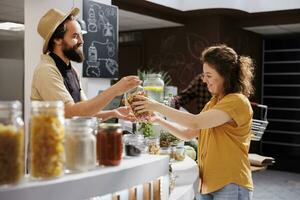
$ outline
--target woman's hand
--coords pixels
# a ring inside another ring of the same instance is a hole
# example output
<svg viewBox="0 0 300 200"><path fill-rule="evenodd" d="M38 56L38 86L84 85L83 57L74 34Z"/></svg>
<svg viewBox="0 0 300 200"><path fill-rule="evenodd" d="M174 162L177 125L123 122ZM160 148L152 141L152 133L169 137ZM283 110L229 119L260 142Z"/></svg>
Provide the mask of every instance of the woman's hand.
<svg viewBox="0 0 300 200"><path fill-rule="evenodd" d="M138 86L141 82L141 80L137 77L139 76L128 76L124 77L111 87L115 89L116 95L116 96L121 95L129 90Z"/></svg>
<svg viewBox="0 0 300 200"><path fill-rule="evenodd" d="M114 114L115 118L131 121L132 121L132 122L136 120L136 118L132 112L132 111L129 107L125 106L112 110L114 111Z"/></svg>
<svg viewBox="0 0 300 200"><path fill-rule="evenodd" d="M134 112L139 113L150 112L151 114L154 110L155 111L159 104L158 102L152 99L148 98L144 96L139 95L137 98L140 100L138 101L134 101L132 104L133 109L134 107Z"/></svg>
<svg viewBox="0 0 300 200"><path fill-rule="evenodd" d="M153 123L157 122L158 124L159 122L162 118L157 115L158 114L152 113L150 116L148 121Z"/></svg>

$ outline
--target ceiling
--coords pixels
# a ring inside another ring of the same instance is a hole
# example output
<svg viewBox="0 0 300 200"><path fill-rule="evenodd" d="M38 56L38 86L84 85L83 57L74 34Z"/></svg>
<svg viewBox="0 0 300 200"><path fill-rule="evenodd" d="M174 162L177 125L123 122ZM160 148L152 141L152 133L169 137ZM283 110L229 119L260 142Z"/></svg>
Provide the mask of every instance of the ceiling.
<svg viewBox="0 0 300 200"><path fill-rule="evenodd" d="M146 29L161 28L168 27L183 26L183 24L181 24L153 17L127 11L119 9L119 30L121 31L140 30Z"/></svg>
<svg viewBox="0 0 300 200"><path fill-rule="evenodd" d="M158 28L171 27L178 26L182 26L182 24L161 19L136 13L123 10L119 9L119 30L122 31L138 30ZM8 21L13 22L24 23L24 0L0 0L0 21ZM260 34L267 35L287 33L300 33L300 25L298 22L297 24L281 25L268 26L250 27L245 27L244 29L255 32ZM0 30L0 36L1 40L23 39L23 33L10 33L10 31L6 31Z"/></svg>
<svg viewBox="0 0 300 200"><path fill-rule="evenodd" d="M253 13L266 12L282 10L288 10L300 8L300 0L271 0L273 1L267 0L212 0L208 1L208 0L165 0L164 1L160 0L146 0L146 1L178 10L183 11L188 11L204 9L213 9L218 8L233 9L247 12L248 13Z"/></svg>
<svg viewBox="0 0 300 200"><path fill-rule="evenodd" d="M264 35L270 35L285 34L296 33L300 33L300 23L296 23L296 24L277 25L262 26L248 27L244 27L243 29L257 33Z"/></svg>
<svg viewBox="0 0 300 200"><path fill-rule="evenodd" d="M122 31L138 30L158 28L171 27L178 26L182 26L182 24L177 23L144 15L139 14L119 9L119 30ZM4 22L7 21L11 22L24 23L24 0L0 0L0 22ZM1 40L5 40L22 39L24 34L10 31L0 30L0 34Z"/></svg>

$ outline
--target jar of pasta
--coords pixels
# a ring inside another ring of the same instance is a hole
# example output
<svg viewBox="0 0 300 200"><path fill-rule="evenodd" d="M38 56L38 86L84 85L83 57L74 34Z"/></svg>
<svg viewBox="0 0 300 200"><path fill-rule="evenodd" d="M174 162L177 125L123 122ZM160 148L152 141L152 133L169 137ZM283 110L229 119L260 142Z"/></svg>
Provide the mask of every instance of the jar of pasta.
<svg viewBox="0 0 300 200"><path fill-rule="evenodd" d="M95 122L93 118L82 117L84 118L77 117L72 119L65 119L65 144L66 160L65 165L67 170L71 172L82 171L87 171L96 167L96 139L94 133L94 124Z"/></svg>
<svg viewBox="0 0 300 200"><path fill-rule="evenodd" d="M64 169L64 148L63 144L64 136L64 106L63 102L59 101L33 101L31 105L30 144L30 175L32 178L43 179L58 177L63 175Z"/></svg>
<svg viewBox="0 0 300 200"><path fill-rule="evenodd" d="M103 123L99 125L97 136L97 157L99 164L99 165L110 166L116 166L120 164L122 157L122 151L123 147L122 142L122 131L121 126L120 124L108 123Z"/></svg>
<svg viewBox="0 0 300 200"><path fill-rule="evenodd" d="M24 159L24 125L23 121L21 117L22 113L22 107L20 101L0 101L0 186L12 184L15 184L21 181L24 176Z"/></svg>

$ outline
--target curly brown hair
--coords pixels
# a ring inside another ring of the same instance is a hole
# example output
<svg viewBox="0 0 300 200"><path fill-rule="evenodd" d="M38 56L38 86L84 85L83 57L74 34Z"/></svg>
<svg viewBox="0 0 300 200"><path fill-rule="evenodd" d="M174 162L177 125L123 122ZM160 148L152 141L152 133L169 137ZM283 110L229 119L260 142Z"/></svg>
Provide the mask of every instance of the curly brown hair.
<svg viewBox="0 0 300 200"><path fill-rule="evenodd" d="M231 93L241 93L248 97L254 93L254 88L252 83L254 76L254 66L253 62L251 58L246 56L240 56L231 48L223 44L222 45L212 46L205 49L202 53L202 57L201 59L203 63L207 63L215 69L224 79L224 91L225 95Z"/></svg>

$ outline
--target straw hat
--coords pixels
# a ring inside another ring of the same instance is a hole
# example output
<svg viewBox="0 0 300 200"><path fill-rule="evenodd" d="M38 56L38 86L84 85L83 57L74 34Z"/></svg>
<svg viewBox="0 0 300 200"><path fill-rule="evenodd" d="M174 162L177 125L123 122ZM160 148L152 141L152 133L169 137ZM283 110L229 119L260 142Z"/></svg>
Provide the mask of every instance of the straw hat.
<svg viewBox="0 0 300 200"><path fill-rule="evenodd" d="M68 16L72 15L74 16L78 14L79 12L79 8L75 8L77 7L73 8L66 14L65 14L61 11L57 9L51 9L40 19L37 30L41 37L45 40L44 42L43 49L43 53L46 54L47 53L48 45L50 39L53 34L57 28Z"/></svg>

